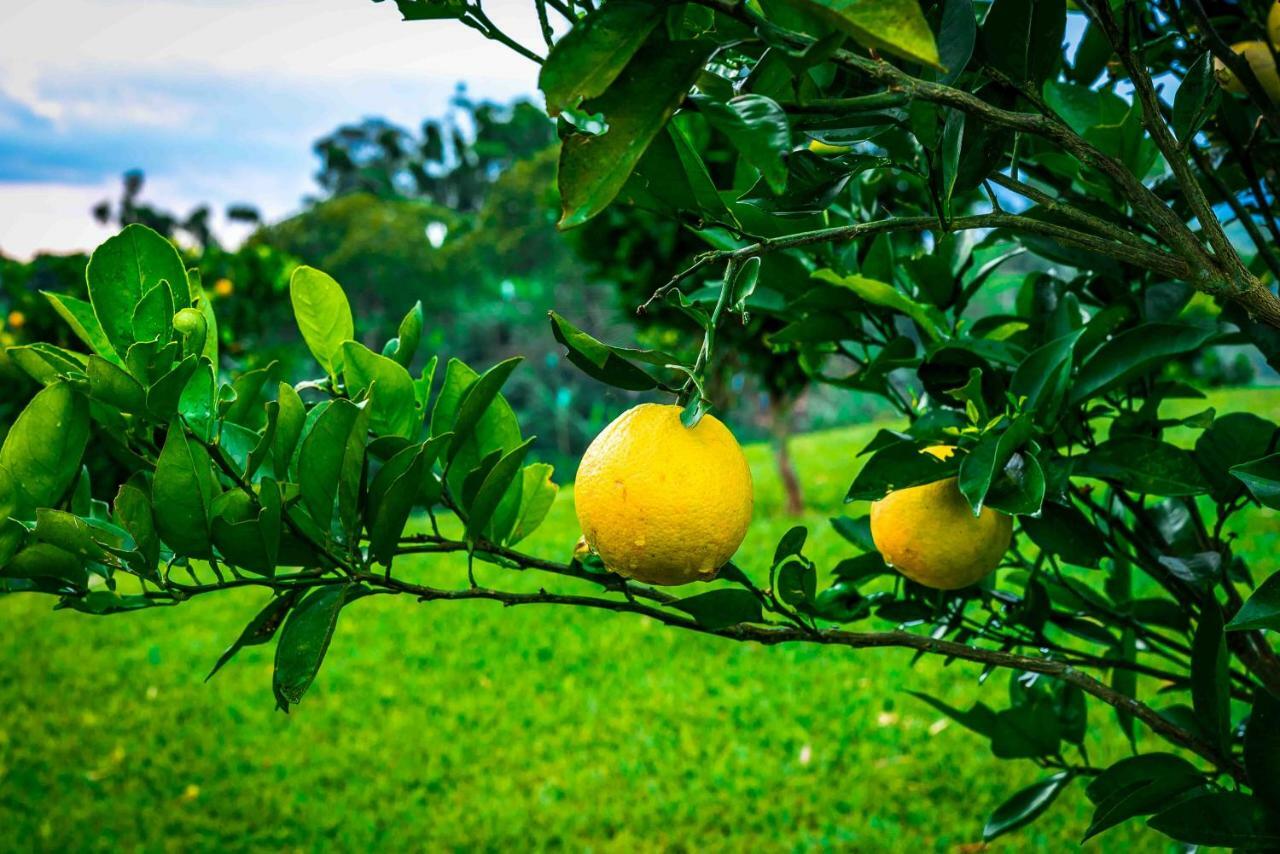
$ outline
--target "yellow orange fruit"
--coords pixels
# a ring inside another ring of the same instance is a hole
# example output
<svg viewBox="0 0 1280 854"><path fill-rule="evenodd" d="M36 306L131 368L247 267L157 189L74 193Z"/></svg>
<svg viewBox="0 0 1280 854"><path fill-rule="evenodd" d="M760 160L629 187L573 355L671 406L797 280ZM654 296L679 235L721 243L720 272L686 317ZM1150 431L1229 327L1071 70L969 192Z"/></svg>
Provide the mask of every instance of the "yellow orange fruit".
<svg viewBox="0 0 1280 854"><path fill-rule="evenodd" d="M1245 59L1265 92L1272 101L1280 101L1280 77L1270 45L1263 41L1247 41L1232 45L1231 50ZM1246 92L1244 84L1224 63L1215 58L1214 63L1214 74L1219 84L1226 92L1238 94Z"/></svg>
<svg viewBox="0 0 1280 854"><path fill-rule="evenodd" d="M234 292L234 284L229 278L219 278L214 285L214 291L215 295L221 298L230 297Z"/></svg>
<svg viewBox="0 0 1280 854"><path fill-rule="evenodd" d="M680 406L642 403L619 416L592 441L581 461L575 484L575 509L586 541L611 571L650 584L673 585L714 578L719 568L732 557L745 535L752 516L753 490L751 474L741 447L729 430L716 417L705 414L693 429L680 422Z"/></svg>
<svg viewBox="0 0 1280 854"><path fill-rule="evenodd" d="M1012 522L1011 517L985 507L976 518L967 500L960 491L955 477L919 486L895 490L872 504L870 516L871 534L877 549L888 564L907 577L927 587L948 590L966 587L982 579L997 567L1011 540ZM943 460L955 453L953 447L937 446L926 450Z"/></svg>

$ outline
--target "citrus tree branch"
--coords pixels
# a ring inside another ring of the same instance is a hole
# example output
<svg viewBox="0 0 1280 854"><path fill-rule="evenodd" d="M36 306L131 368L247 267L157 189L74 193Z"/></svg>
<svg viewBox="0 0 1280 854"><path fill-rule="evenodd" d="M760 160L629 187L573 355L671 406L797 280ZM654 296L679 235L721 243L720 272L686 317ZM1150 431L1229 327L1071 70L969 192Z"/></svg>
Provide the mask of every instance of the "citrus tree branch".
<svg viewBox="0 0 1280 854"><path fill-rule="evenodd" d="M543 588L531 593L518 593L477 586L453 590L413 583L385 574L358 572L349 578L299 574L283 579L246 577L204 585L171 584L178 598L184 599L233 587L310 588L359 582L375 593L411 595L422 602L488 600L510 607L532 605L564 606L642 615L668 626L737 641L771 646L790 643L811 643L855 649L898 648L1048 676L1062 680L1106 704L1130 713L1158 735L1201 756L1238 780L1244 780L1244 770L1233 756L1225 755L1204 738L1168 720L1146 704L1117 691L1067 661L984 648L902 631L862 632L833 629L811 629L773 624L741 623L723 627L708 627L684 614L632 597L617 599L551 592ZM539 560L539 568L555 567L562 574L573 574L571 568Z"/></svg>

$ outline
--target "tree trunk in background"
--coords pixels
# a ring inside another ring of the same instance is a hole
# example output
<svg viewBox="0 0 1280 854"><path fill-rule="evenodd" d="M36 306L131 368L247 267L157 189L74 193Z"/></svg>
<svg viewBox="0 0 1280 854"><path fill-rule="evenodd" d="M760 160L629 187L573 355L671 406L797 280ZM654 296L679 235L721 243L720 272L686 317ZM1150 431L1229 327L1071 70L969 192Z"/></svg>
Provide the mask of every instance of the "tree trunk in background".
<svg viewBox="0 0 1280 854"><path fill-rule="evenodd" d="M776 395L771 395L769 407L769 429L776 462L785 497L785 510L788 515L797 516L804 511L804 502L802 488L790 455L789 446L791 431L790 417L795 400L782 400Z"/></svg>

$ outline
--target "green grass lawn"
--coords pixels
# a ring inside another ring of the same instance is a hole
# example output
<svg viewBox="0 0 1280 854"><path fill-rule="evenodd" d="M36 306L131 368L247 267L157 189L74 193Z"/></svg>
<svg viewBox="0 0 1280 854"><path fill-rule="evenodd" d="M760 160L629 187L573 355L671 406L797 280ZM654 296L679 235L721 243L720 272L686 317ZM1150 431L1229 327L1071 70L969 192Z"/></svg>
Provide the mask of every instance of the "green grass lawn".
<svg viewBox="0 0 1280 854"><path fill-rule="evenodd" d="M998 704L1007 682L999 675L980 689L976 665L925 660L912 667L907 651L852 651L802 646L765 649L674 630L634 616L546 607L504 609L493 603L416 603L409 598L370 596L345 611L319 680L290 716L272 710L270 648L249 648L207 685L201 680L266 597L262 590L220 593L176 608L102 618L49 609L49 599L24 596L0 598L0 844L12 849L319 849L860 850L965 850L979 841L984 816L1015 789L1039 777L1034 765L994 761L982 741L903 692L922 689L959 706L986 692ZM875 429L870 425L799 437L793 451L808 493L812 556L827 568L847 551L825 520L848 509L840 500L858 464L854 455ZM757 574L789 525L767 448L748 449L757 481L756 521L738 559ZM1012 850L1060 850L1080 838L1092 810L1077 785L1038 823L992 846ZM563 558L578 535L570 490L563 491L544 528L525 545L537 554ZM1096 764L1124 755L1107 709L1090 706L1100 724L1088 742ZM1218 409L1278 413L1280 393L1258 391L1216 394ZM1243 544L1254 555L1275 554L1280 520L1264 510ZM1091 847L1168 848L1137 825L1110 831ZM459 563L436 559L399 568L408 577L465 583ZM485 567L482 583L507 583L508 572ZM525 577L509 582L515 590L559 580ZM1166 749L1144 733L1141 748Z"/></svg>

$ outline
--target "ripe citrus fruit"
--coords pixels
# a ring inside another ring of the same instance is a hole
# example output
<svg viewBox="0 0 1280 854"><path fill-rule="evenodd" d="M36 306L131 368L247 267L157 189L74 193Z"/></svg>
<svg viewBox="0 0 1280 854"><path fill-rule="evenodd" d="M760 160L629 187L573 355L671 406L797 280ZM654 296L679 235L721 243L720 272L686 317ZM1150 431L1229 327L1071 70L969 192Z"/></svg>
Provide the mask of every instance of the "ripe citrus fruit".
<svg viewBox="0 0 1280 854"><path fill-rule="evenodd" d="M221 278L216 281L214 287L215 295L221 298L226 298L231 296L234 292L234 284L229 278Z"/></svg>
<svg viewBox="0 0 1280 854"><path fill-rule="evenodd" d="M1232 45L1232 51L1242 56L1248 63L1255 76L1268 96L1273 101L1280 101L1280 78L1270 45L1263 41L1247 41ZM1221 60L1214 59L1214 74L1220 86L1227 92L1238 94L1246 92L1244 84Z"/></svg>
<svg viewBox="0 0 1280 854"><path fill-rule="evenodd" d="M17 310L13 310L8 315L7 319L9 327L16 330L25 326L26 317L24 313Z"/></svg>
<svg viewBox="0 0 1280 854"><path fill-rule="evenodd" d="M1269 12L1267 22L1268 37L1273 45L1280 46L1280 2L1274 2Z"/></svg>
<svg viewBox="0 0 1280 854"><path fill-rule="evenodd" d="M575 484L575 506L585 539L610 571L651 584L673 585L711 579L739 547L751 520L753 505L752 477L742 449L730 431L717 418L706 414L692 430L680 422L680 406L642 403L619 416L592 441L581 461Z"/></svg>
<svg viewBox="0 0 1280 854"><path fill-rule="evenodd" d="M886 562L907 577L927 587L946 590L962 588L976 582L994 570L1010 544L1012 524L1011 517L985 507L976 518L968 502L959 490L956 479L952 478L932 483L893 491L871 506L870 525L873 541ZM945 446L936 446L925 450L942 459L948 459L955 449Z"/></svg>
<svg viewBox="0 0 1280 854"><path fill-rule="evenodd" d="M847 153L851 150L851 146L834 145L815 139L811 139L808 145L808 150L814 154L835 156Z"/></svg>

